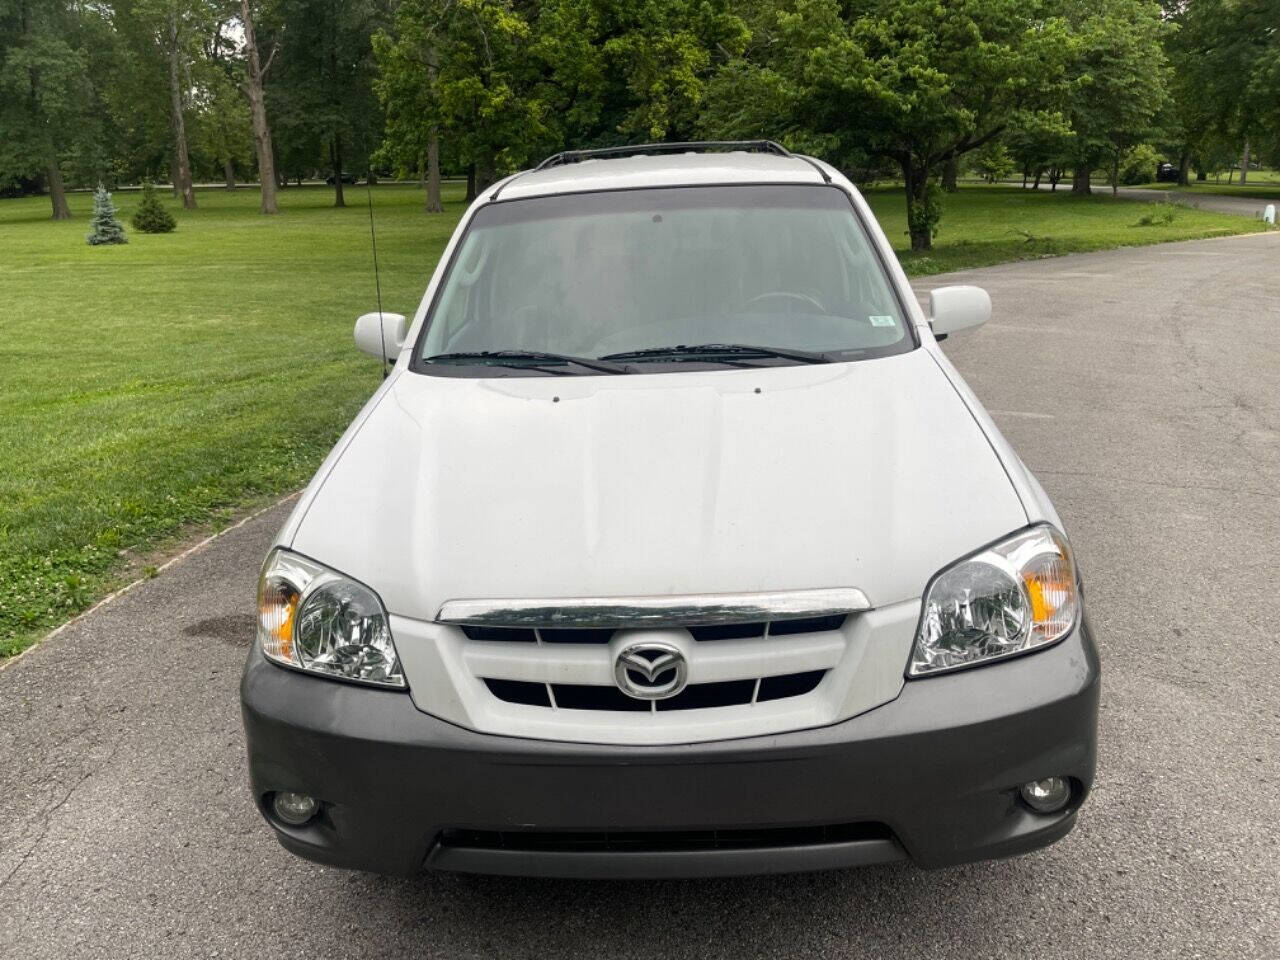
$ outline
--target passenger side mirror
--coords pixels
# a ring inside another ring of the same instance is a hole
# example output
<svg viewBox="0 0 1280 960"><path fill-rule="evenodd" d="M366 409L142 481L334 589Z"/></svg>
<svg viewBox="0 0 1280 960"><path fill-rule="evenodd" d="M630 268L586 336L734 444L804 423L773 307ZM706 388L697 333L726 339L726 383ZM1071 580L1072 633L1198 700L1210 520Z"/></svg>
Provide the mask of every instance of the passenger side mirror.
<svg viewBox="0 0 1280 960"><path fill-rule="evenodd" d="M355 343L361 351L385 362L393 362L403 347L408 331L408 324L405 316L399 314L386 312L375 312L362 315L356 320L354 331Z"/></svg>
<svg viewBox="0 0 1280 960"><path fill-rule="evenodd" d="M979 327L990 319L992 311L990 295L983 289L975 286L962 285L941 287L930 292L930 325L936 339L941 340L952 333Z"/></svg>

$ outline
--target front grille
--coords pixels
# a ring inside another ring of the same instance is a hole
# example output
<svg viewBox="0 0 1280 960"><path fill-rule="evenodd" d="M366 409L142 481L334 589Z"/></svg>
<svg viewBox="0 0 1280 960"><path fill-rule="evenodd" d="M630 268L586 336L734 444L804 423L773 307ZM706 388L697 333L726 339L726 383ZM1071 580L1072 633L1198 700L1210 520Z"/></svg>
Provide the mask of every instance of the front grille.
<svg viewBox="0 0 1280 960"><path fill-rule="evenodd" d="M763 678L691 684L674 697L653 701L632 698L615 686L557 684L489 678L483 680L494 697L509 703L576 710L657 712L743 705L801 696L815 690L827 671L817 670Z"/></svg>
<svg viewBox="0 0 1280 960"><path fill-rule="evenodd" d="M721 829L698 831L555 832L452 829L443 831L439 838L441 845L456 848L523 851L608 852L651 852L748 849L820 845L849 842L894 839L894 834L885 824L874 822L794 827L751 829Z"/></svg>
<svg viewBox="0 0 1280 960"><path fill-rule="evenodd" d="M686 628L694 640L703 641L730 639L746 639L795 635L840 630L848 614L732 624L719 624ZM501 627L465 625L460 627L469 640L480 641L608 644L616 631L606 628L558 628Z"/></svg>

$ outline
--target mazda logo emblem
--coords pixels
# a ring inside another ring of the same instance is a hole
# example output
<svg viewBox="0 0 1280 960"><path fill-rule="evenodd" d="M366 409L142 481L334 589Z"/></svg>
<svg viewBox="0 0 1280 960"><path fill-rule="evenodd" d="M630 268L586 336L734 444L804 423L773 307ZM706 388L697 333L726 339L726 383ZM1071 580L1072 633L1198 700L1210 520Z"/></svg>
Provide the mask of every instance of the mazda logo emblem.
<svg viewBox="0 0 1280 960"><path fill-rule="evenodd" d="M654 641L634 643L622 649L615 659L615 680L618 688L631 697L644 700L659 700L674 696L683 690L687 681L687 663L681 650L672 644Z"/></svg>

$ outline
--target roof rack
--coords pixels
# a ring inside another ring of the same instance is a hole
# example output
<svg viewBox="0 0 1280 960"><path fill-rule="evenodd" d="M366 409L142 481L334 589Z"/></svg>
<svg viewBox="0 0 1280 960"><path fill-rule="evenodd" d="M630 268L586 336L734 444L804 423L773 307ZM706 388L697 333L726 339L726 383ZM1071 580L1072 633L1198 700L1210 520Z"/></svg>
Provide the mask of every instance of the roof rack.
<svg viewBox="0 0 1280 960"><path fill-rule="evenodd" d="M822 166L810 157L794 154L779 143L769 140L724 140L717 141L663 142L590 149L564 151L548 157L531 170L523 171L499 183L490 197L490 201L497 201L502 190L512 182L527 174L558 166L576 163L590 159L606 159L666 152L710 152L733 150L773 154L777 156L796 159L813 167L828 185L833 179Z"/></svg>
<svg viewBox="0 0 1280 960"><path fill-rule="evenodd" d="M729 149L773 154L784 157L795 156L779 143L768 140L747 140L735 141L718 141L666 142L590 149L564 151L545 158L534 170L541 170L556 166L565 165L591 159L615 158L661 152L712 152Z"/></svg>

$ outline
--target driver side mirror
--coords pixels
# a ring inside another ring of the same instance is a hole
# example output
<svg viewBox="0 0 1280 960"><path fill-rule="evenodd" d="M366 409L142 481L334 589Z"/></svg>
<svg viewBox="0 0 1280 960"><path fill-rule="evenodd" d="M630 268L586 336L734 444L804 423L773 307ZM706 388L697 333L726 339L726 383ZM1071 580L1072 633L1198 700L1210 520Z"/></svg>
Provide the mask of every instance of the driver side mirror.
<svg viewBox="0 0 1280 960"><path fill-rule="evenodd" d="M953 333L975 328L987 322L991 317L992 309L990 296L984 289L974 286L960 285L937 288L930 293L930 325L936 339L941 340Z"/></svg>
<svg viewBox="0 0 1280 960"><path fill-rule="evenodd" d="M393 362L403 347L408 331L408 325L406 317L400 314L383 312L366 313L357 318L354 330L354 339L357 346L361 351L385 362Z"/></svg>

